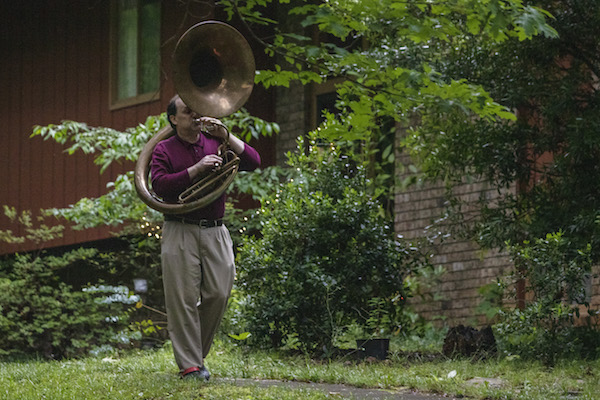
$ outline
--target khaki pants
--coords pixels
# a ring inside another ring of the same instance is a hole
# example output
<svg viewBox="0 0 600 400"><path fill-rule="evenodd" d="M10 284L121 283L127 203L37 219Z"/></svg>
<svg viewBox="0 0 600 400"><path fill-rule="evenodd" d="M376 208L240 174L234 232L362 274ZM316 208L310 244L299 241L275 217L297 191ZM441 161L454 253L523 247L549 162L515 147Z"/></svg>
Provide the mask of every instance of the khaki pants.
<svg viewBox="0 0 600 400"><path fill-rule="evenodd" d="M225 226L206 228L174 221L164 221L161 249L162 268L165 297L168 319L168 328L176 362L181 371L191 367L203 367L203 360L209 352L215 333L224 314L235 276L235 268L232 242L229 232Z"/></svg>

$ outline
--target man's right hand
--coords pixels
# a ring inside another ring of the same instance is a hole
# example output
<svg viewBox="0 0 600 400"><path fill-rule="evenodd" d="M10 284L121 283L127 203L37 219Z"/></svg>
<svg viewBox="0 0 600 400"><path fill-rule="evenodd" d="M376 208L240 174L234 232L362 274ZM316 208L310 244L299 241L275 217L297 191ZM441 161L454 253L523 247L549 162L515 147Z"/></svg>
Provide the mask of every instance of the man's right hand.
<svg viewBox="0 0 600 400"><path fill-rule="evenodd" d="M209 154L204 157L198 162L192 166L188 168L188 174L192 180L201 174L210 171L215 171L219 169L223 163L223 159L219 156L215 154Z"/></svg>

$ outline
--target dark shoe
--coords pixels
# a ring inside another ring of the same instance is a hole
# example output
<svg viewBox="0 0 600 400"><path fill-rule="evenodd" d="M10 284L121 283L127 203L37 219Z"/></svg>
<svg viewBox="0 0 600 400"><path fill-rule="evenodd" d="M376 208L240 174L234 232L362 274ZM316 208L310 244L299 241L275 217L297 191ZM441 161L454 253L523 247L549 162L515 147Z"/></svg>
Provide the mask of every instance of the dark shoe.
<svg viewBox="0 0 600 400"><path fill-rule="evenodd" d="M207 368L203 366L200 370L199 372L203 380L208 381L209 381L210 377L210 374Z"/></svg>
<svg viewBox="0 0 600 400"><path fill-rule="evenodd" d="M204 381L208 381L210 378L210 374L208 370L203 366L204 367L192 367L185 370L182 374L182 378L185 379L190 379Z"/></svg>

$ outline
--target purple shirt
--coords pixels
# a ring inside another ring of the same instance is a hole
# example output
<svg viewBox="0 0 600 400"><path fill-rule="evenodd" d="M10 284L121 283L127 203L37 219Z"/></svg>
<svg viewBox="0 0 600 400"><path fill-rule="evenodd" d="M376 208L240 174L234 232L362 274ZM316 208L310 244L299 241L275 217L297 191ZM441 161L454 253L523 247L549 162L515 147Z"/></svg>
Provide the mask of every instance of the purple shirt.
<svg viewBox="0 0 600 400"><path fill-rule="evenodd" d="M153 152L151 166L151 175L152 187L155 193L169 203L177 203L179 195L193 183L186 169L193 165L209 154L216 154L221 140L205 134L200 134L197 142L192 144L184 141L177 134L157 144ZM196 220L206 219L211 220L219 219L224 216L226 195L222 194L217 200L203 208L198 209L179 216ZM246 171L254 170L259 166L261 161L258 152L246 143L243 153L239 155L240 159L239 169Z"/></svg>

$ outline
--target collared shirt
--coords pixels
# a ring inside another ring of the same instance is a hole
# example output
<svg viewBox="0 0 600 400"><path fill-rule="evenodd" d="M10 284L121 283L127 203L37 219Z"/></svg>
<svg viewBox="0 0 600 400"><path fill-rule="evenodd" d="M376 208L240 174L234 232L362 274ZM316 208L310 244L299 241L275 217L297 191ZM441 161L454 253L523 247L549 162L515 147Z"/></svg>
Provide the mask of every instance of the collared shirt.
<svg viewBox="0 0 600 400"><path fill-rule="evenodd" d="M186 169L193 165L209 154L217 154L221 140L206 134L200 134L197 143L190 143L182 140L177 134L157 144L153 152L151 166L151 176L152 188L156 194L169 203L177 203L179 195L193 183ZM213 220L224 217L226 195L222 194L217 200L203 208L181 215L183 217L198 220L204 219ZM261 160L257 151L246 143L244 150L240 156L239 170L250 171L256 169L260 164Z"/></svg>

